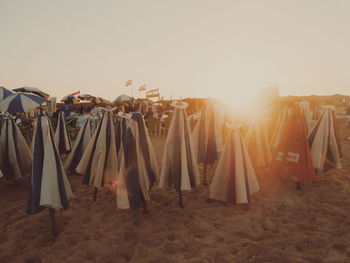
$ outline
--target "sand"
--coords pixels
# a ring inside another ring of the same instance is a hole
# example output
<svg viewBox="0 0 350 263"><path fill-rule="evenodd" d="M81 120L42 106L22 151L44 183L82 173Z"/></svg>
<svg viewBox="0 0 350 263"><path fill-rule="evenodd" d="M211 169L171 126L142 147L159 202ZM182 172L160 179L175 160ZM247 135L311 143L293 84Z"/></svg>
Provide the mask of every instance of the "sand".
<svg viewBox="0 0 350 263"><path fill-rule="evenodd" d="M151 263L176 262L217 262L304 263L308 262L321 263L350 262L350 140L343 140L344 156L342 160L344 169L319 174L317 182L302 184L303 190L296 190L293 180L272 177L268 171L258 171L258 178L262 189L254 195L250 205L232 207L216 201L207 202L208 187L202 186L195 190L184 194L185 209L178 208L176 192L169 190L153 189L149 206L150 214L144 214L140 211L122 210L116 209L115 195L110 188L100 191L96 203L92 202L93 189L81 184L81 177L70 175L69 180L76 196L70 203L70 208L57 215L59 235L55 238L51 236L47 210L35 215L26 215L25 210L28 193L29 180L22 181L19 185L7 182L0 181L0 262L147 262ZM161 158L165 138L152 138L158 157ZM213 176L214 167L209 170L209 178Z"/></svg>

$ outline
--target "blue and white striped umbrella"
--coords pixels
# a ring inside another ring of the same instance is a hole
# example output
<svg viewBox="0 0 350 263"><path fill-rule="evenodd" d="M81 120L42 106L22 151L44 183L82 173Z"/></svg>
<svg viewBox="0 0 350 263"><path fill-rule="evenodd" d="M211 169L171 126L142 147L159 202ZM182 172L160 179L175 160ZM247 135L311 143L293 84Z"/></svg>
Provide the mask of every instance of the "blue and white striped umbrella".
<svg viewBox="0 0 350 263"><path fill-rule="evenodd" d="M0 101L4 100L5 98L12 94L13 94L13 92L3 87L0 87Z"/></svg>
<svg viewBox="0 0 350 263"><path fill-rule="evenodd" d="M1 101L0 102L0 111L4 112L8 112L12 114L18 113L21 112L28 112L33 110L43 104L46 100L43 98L33 94L27 93L15 93L11 95L10 95L5 99Z"/></svg>

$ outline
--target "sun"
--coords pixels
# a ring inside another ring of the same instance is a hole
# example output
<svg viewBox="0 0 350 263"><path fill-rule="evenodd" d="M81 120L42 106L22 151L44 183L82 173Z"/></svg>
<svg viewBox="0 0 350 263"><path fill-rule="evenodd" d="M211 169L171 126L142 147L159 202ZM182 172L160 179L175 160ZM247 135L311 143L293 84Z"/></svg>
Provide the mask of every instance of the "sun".
<svg viewBox="0 0 350 263"><path fill-rule="evenodd" d="M246 120L251 121L261 118L266 110L267 105L266 104L266 99L263 93L263 88L250 88L248 89L242 89L238 91L233 89L234 90L227 90L220 98L225 108L229 113L232 117Z"/></svg>

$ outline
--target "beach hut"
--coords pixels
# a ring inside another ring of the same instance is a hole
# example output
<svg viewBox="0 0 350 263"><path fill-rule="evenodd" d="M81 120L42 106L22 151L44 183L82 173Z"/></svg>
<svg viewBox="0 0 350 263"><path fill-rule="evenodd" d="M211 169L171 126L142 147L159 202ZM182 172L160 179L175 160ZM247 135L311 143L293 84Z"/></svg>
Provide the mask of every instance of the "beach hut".
<svg viewBox="0 0 350 263"><path fill-rule="evenodd" d="M142 113L133 113L131 114L124 114L123 118L127 118L129 119L123 143L121 146L121 158L119 174L116 191L117 197L117 206L124 209L129 208L133 210L140 208L143 204L145 214L147 211L147 201L150 200L149 190L154 184L159 175L159 169L155 153L143 118Z"/></svg>
<svg viewBox="0 0 350 263"><path fill-rule="evenodd" d="M297 181L297 188L300 188L299 180L315 180L315 172L312 166L312 161L310 149L307 138L307 128L302 111L299 106L294 106L292 109L290 118L286 124L283 135L277 149L273 165L274 173L280 175L292 175Z"/></svg>
<svg viewBox="0 0 350 263"><path fill-rule="evenodd" d="M249 203L250 196L259 190L259 185L247 150L239 130L239 126L230 125L227 135L214 177L210 186L210 191L209 198L225 202L229 204L244 204Z"/></svg>
<svg viewBox="0 0 350 263"><path fill-rule="evenodd" d="M329 108L325 108L320 118L315 125L311 131L308 136L308 142L311 149L312 160L313 166L316 170L321 171L326 171L337 168L341 168L340 156L340 152L336 136L335 125L335 117L333 113L332 114L333 109Z"/></svg>
<svg viewBox="0 0 350 263"><path fill-rule="evenodd" d="M204 164L203 184L207 186L206 173L207 164L211 164L215 163L218 159L218 149L215 113L214 111L214 107L211 102L208 101L203 108L201 112L200 118L196 125L192 135L194 146L195 153L198 164Z"/></svg>
<svg viewBox="0 0 350 263"><path fill-rule="evenodd" d="M257 121L253 122L249 127L247 132L244 137L244 141L248 151L251 160L253 164L254 168L266 168L270 166L272 160L272 156L271 147L268 139L268 135L266 123L264 119Z"/></svg>
<svg viewBox="0 0 350 263"><path fill-rule="evenodd" d="M65 169L73 173L75 173L75 171L87 147L90 142L92 136L91 131L91 118L87 117L85 122L84 124L80 129L71 151L69 154L67 159L64 164Z"/></svg>
<svg viewBox="0 0 350 263"><path fill-rule="evenodd" d="M105 186L109 183L114 183L117 181L118 173L118 167L119 169L115 138L115 131L114 120L112 110L103 109L103 115L96 130L93 135L76 169L77 174L83 175L83 183L95 187L94 197L94 201L96 200L97 190Z"/></svg>
<svg viewBox="0 0 350 263"><path fill-rule="evenodd" d="M54 136L57 147L60 154L66 154L70 152L72 148L71 144L71 140L69 136L69 134L67 130L67 127L64 116L64 112L60 112L58 117L57 128L56 126L55 137Z"/></svg>
<svg viewBox="0 0 350 263"><path fill-rule="evenodd" d="M14 120L10 114L4 114L2 118L1 132L0 141L0 168L3 174L6 179L20 179L25 175L29 175L32 158L29 148L20 130L16 124Z"/></svg>
<svg viewBox="0 0 350 263"><path fill-rule="evenodd" d="M190 190L196 187L200 182L199 172L195 152L194 146L190 132L190 128L189 123L185 109L186 109L189 104L180 100L176 100L171 103L171 105L174 109L173 115L166 141L162 164L159 186L162 188L167 188L174 187L179 193L179 204L183 208L182 193L183 190Z"/></svg>
<svg viewBox="0 0 350 263"><path fill-rule="evenodd" d="M73 196L71 188L60 159L59 153L54 141L54 137L53 132L49 118L45 113L41 112L36 120L32 146L33 163L31 169L31 188L26 212L30 214L38 213L48 206L50 212L51 226L52 233L56 236L57 232L55 222L55 209L67 209L69 206L69 199Z"/></svg>

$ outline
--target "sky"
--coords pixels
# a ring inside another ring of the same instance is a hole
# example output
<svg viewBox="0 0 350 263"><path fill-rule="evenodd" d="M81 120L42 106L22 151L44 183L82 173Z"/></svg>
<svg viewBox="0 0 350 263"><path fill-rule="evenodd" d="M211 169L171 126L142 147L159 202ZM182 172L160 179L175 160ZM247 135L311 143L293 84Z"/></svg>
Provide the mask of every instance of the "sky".
<svg viewBox="0 0 350 263"><path fill-rule="evenodd" d="M138 87L145 84L149 90L159 88L161 95L166 98L195 97L215 97L238 98L242 95L253 94L270 85L279 85L281 95L333 94L337 93L350 95L350 1L345 0L69 0L0 0L0 85L11 89L24 86L37 87L58 98L76 91L112 99L123 93L144 98L144 93L136 91ZM123 85L129 79L133 80L133 86L127 88Z"/></svg>

